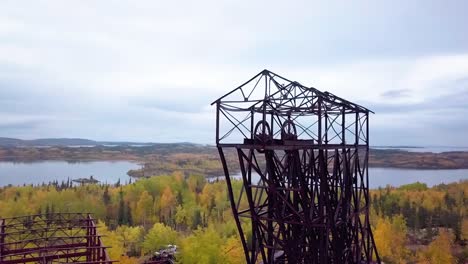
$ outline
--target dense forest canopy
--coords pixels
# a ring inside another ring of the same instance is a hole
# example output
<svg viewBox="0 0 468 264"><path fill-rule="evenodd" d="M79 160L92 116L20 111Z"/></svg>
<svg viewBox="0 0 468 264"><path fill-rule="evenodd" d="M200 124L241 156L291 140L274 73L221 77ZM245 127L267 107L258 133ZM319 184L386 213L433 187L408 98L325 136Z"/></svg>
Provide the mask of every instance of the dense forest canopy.
<svg viewBox="0 0 468 264"><path fill-rule="evenodd" d="M232 215L224 181L208 183L203 175L195 175L185 176L184 173L176 172L172 174L141 179L129 185L75 184L68 182L46 184L39 186L4 187L0 189L0 217L8 217L41 213L64 212L90 212L99 220L99 232L104 236L104 244L113 247L109 251L112 258L123 263L135 263L159 249L169 244L176 244L181 249L177 259L182 263L243 263L245 258ZM468 180L455 183L438 185L430 188L420 182L395 188L390 186L371 191L371 220L378 249L383 260L387 263L451 263L467 261L466 242L468 238L467 198L468 188ZM241 188L241 182L233 180L234 188Z"/></svg>

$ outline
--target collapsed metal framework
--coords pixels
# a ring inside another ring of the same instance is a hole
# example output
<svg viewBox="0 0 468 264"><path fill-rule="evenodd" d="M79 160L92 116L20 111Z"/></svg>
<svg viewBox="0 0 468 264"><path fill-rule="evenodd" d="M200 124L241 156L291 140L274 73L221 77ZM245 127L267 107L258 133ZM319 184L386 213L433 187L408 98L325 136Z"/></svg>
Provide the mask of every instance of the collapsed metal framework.
<svg viewBox="0 0 468 264"><path fill-rule="evenodd" d="M8 264L25 263L61 263L106 264L112 263L101 240L101 237L97 234L96 225L90 214L78 213L55 213L51 214L26 216L0 219L0 263Z"/></svg>
<svg viewBox="0 0 468 264"><path fill-rule="evenodd" d="M369 223L368 157L369 145L369 116L370 110L328 92L322 92L312 87L308 87L280 76L268 70L264 70L242 85L215 101L216 107L216 142L224 170L232 209L243 246L247 263L361 263L380 262ZM227 149L236 151L243 187L232 181L225 153Z"/></svg>

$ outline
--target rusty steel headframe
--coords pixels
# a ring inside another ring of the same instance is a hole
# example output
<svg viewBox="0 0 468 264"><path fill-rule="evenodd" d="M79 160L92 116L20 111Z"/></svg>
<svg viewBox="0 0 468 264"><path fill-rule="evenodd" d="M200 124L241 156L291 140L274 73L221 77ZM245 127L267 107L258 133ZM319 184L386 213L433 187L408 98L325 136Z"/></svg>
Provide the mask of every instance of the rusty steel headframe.
<svg viewBox="0 0 468 264"><path fill-rule="evenodd" d="M323 92L287 79L267 70L263 70L251 79L214 102L216 106L216 142L225 175L231 206L243 246L247 263L361 263L380 262L369 222L368 156L369 146L369 116L370 110L328 92ZM228 164L225 151L236 151L242 184L241 188L231 180L233 164Z"/></svg>
<svg viewBox="0 0 468 264"><path fill-rule="evenodd" d="M113 263L107 254L106 249L96 231L96 225L90 214L80 213L50 213L52 214L34 215L0 219L0 263L8 264L25 263L71 263L94 264L109 264Z"/></svg>

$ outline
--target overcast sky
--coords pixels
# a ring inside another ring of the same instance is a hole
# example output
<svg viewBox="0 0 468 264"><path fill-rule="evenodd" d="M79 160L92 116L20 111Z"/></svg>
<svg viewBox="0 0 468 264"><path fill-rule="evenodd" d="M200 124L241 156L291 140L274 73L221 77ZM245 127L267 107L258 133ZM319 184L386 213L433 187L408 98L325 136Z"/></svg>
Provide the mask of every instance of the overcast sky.
<svg viewBox="0 0 468 264"><path fill-rule="evenodd" d="M0 136L29 139L47 137L79 137L100 140L129 140L133 141L214 143L214 109L209 105L212 101L245 81L265 68L306 85L329 91L372 109L377 113L371 116L371 145L468 145L468 1L456 1L381 1L242 1L127 1L81 0L77 1L1 0L0 5Z"/></svg>

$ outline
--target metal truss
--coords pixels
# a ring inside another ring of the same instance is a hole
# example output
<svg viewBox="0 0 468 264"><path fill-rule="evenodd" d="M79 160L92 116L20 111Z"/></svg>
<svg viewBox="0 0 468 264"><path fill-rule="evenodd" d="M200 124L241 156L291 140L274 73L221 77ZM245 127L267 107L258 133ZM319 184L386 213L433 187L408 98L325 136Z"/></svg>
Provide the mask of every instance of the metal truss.
<svg viewBox="0 0 468 264"><path fill-rule="evenodd" d="M90 214L78 213L55 213L51 214L26 216L0 219L0 263L10 264L21 263L84 263L91 264L96 263L109 264L113 262L109 258L106 252L106 248L103 244L100 237L97 233L95 223Z"/></svg>
<svg viewBox="0 0 468 264"><path fill-rule="evenodd" d="M368 158L369 144L369 116L370 110L332 94L294 82L269 71L264 70L245 83L214 102L216 106L216 142L225 174L232 209L244 249L247 263L380 263L369 222ZM242 180L242 188L236 188L231 180L229 168L234 167L227 162L225 154L226 149L236 149Z"/></svg>

